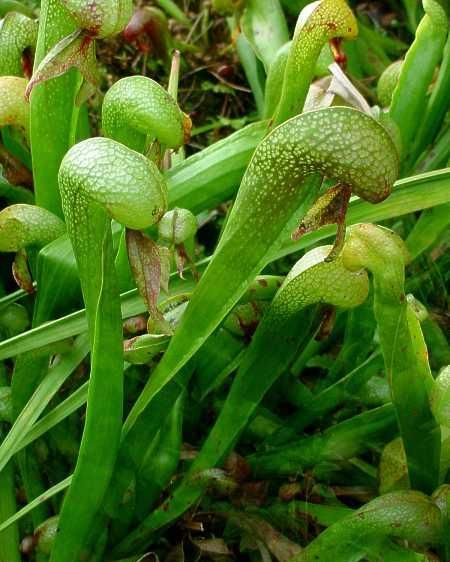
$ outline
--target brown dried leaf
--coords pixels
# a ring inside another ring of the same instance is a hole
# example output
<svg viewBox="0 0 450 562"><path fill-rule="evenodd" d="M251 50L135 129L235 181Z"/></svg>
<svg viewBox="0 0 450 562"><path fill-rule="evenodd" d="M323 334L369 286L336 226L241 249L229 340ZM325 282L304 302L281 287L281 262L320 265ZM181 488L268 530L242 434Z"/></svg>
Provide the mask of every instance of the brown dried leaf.
<svg viewBox="0 0 450 562"><path fill-rule="evenodd" d="M280 562L287 562L290 560L302 550L300 546L289 539L266 521L260 517L240 512L236 512L231 515L231 520L240 527L251 534L254 537L262 541L274 557Z"/></svg>
<svg viewBox="0 0 450 562"><path fill-rule="evenodd" d="M200 550L202 554L206 554L210 556L224 555L226 556L231 554L231 552L228 548L224 540L219 538L212 539L201 539L197 540L191 539L191 542Z"/></svg>
<svg viewBox="0 0 450 562"><path fill-rule="evenodd" d="M164 561L165 562L184 562L185 559L183 545L184 544L180 543L172 548L169 552Z"/></svg>

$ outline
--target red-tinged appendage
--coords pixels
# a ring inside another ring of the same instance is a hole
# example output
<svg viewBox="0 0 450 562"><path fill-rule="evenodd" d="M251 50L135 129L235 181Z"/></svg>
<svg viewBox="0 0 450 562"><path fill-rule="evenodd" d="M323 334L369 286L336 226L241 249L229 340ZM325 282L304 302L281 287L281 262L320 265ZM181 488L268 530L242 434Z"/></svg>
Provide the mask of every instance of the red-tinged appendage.
<svg viewBox="0 0 450 562"><path fill-rule="evenodd" d="M335 62L345 69L347 62L347 57L345 53L342 49L342 40L339 38L334 38L330 40L330 45L331 49Z"/></svg>

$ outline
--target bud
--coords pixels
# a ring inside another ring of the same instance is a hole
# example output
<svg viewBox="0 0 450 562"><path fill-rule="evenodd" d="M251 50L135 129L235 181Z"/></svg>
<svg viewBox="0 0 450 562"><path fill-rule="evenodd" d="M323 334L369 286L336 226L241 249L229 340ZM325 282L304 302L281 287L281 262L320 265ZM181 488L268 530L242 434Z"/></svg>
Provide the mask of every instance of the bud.
<svg viewBox="0 0 450 562"><path fill-rule="evenodd" d="M158 233L160 238L165 241L177 245L182 243L195 235L197 228L197 221L194 215L189 210L180 208L176 208L165 213L158 225Z"/></svg>

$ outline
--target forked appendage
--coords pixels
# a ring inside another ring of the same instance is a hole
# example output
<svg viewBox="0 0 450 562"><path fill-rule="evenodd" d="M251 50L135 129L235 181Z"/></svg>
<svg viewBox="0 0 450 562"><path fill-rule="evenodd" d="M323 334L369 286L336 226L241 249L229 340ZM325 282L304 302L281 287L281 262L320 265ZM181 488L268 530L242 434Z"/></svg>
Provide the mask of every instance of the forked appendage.
<svg viewBox="0 0 450 562"><path fill-rule="evenodd" d="M73 67L78 68L85 80L95 87L99 84L99 79L95 63L94 44L95 36L88 33L82 30L77 30L64 38L53 47L38 66L29 82L25 91L25 97L28 100L33 88L40 83L59 76L63 74Z"/></svg>
<svg viewBox="0 0 450 562"><path fill-rule="evenodd" d="M335 241L333 247L325 261L333 261L339 254L342 250L345 238L345 222L346 214L351 193L351 187L347 184L338 184L328 190L316 200L314 204L291 235L292 240L297 240L306 233L314 231L323 226L330 224L337 224L337 231Z"/></svg>
<svg viewBox="0 0 450 562"><path fill-rule="evenodd" d="M329 304L323 306L321 313L321 318L319 326L314 337L315 341L322 341L329 337L334 327L336 318L336 307ZM324 262L329 261L325 257Z"/></svg>
<svg viewBox="0 0 450 562"><path fill-rule="evenodd" d="M54 45L42 60L33 74L26 91L26 97L28 98L34 86L39 83L61 75L73 67L78 68L88 84L82 86L78 96L77 102L82 102L82 97L88 97L92 89L90 85L97 86L99 81L95 61L94 40L114 36L121 32L126 25L132 14L132 0L61 0L63 4L77 25L77 29L69 35L63 38Z"/></svg>
<svg viewBox="0 0 450 562"><path fill-rule="evenodd" d="M22 248L23 249L18 250L14 258L12 265L12 274L15 281L19 287L27 293L30 294L34 293L35 288L34 287L32 276L29 267L28 262L28 258L26 250Z"/></svg>
<svg viewBox="0 0 450 562"><path fill-rule="evenodd" d="M347 57L345 53L342 48L342 38L336 37L337 38L332 38L329 42L332 54L336 63L343 69L345 69L347 64Z"/></svg>

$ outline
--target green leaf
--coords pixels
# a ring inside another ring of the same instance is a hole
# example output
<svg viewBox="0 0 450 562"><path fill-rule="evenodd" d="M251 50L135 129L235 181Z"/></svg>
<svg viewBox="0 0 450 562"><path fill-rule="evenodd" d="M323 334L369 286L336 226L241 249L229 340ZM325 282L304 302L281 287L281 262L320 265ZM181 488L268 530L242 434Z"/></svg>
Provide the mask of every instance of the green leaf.
<svg viewBox="0 0 450 562"><path fill-rule="evenodd" d="M423 209L450 202L450 191L448 187L450 179L450 168L441 169L397 181L393 192L390 197L374 206L355 197L350 203L347 218L348 225L363 222L379 222ZM87 326L84 309L28 331L13 338L0 342L0 360L79 334L87 330ZM327 226L315 232L306 234L295 243L290 240L290 234L296 226L298 214L294 213L291 223L286 227L283 236L285 242L282 248L272 254L270 261L283 257L301 249L307 248L333 235L335 231L334 227ZM121 295L123 319L140 314L146 310L144 302L135 289ZM186 280L177 287L173 294L178 294L191 290L194 284L192 281ZM8 302L12 302L25 294L19 291L0 300L0 306Z"/></svg>
<svg viewBox="0 0 450 562"><path fill-rule="evenodd" d="M47 375L35 391L25 407L18 416L12 427L0 445L0 471L4 468L7 463L20 446L21 442L63 383L88 353L89 347L87 336L83 335L78 339L73 348L67 355L63 356L60 362L55 366L50 369Z"/></svg>

